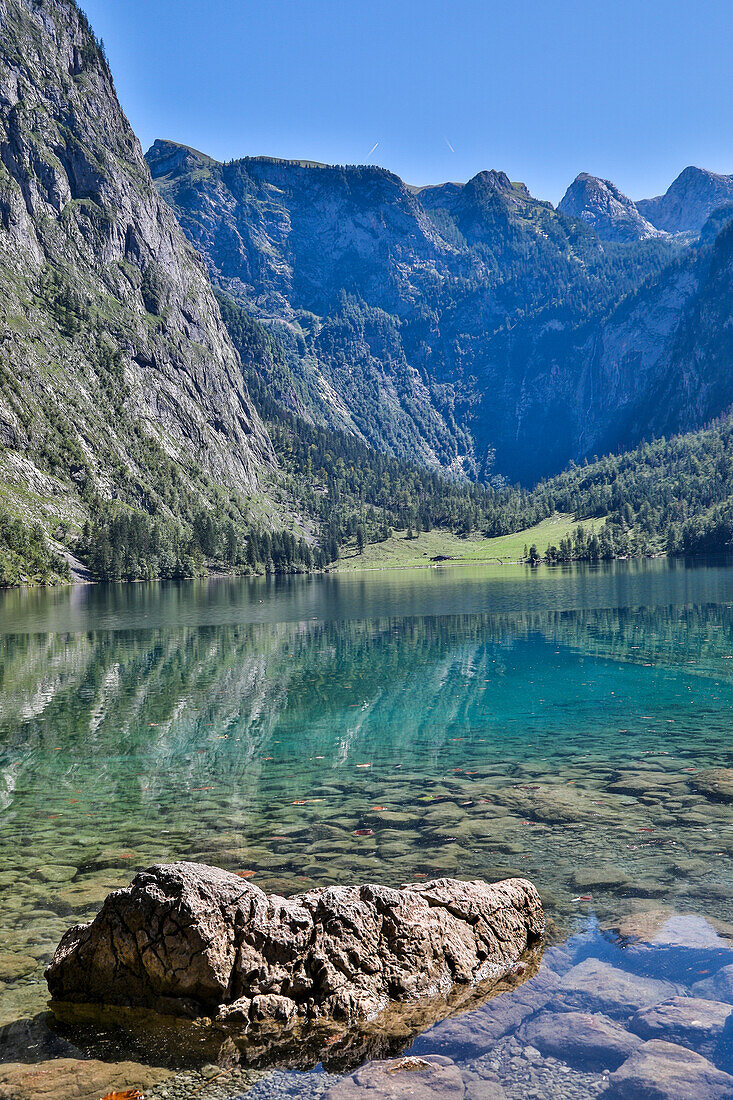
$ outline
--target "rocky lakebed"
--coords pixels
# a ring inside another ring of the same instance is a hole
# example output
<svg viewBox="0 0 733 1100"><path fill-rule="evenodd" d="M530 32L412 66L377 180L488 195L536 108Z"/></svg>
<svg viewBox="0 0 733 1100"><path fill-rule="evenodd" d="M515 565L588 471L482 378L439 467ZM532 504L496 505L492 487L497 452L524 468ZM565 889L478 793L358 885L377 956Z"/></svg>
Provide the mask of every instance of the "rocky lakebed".
<svg viewBox="0 0 733 1100"><path fill-rule="evenodd" d="M94 1100L135 1088L148 1100L448 1096L516 1100L607 1096L677 1100L730 1095L733 940L733 767L730 732L733 709L733 590L728 569L667 570L653 563L643 572L560 574L531 598L560 606L526 612L527 580L487 582L485 574L389 580L301 582L283 586L100 589L78 608L65 593L31 597L4 621L0 733L0 1100ZM92 921L107 898L154 864L203 863L232 875L239 895L305 899L326 890L425 888L439 880L489 883L527 879L539 893L548 928L501 977L491 973L387 1007L371 1021L296 1020L265 988L237 991L239 1017L204 1027L195 1017L159 1015L152 1003L114 1021L96 1012L50 1010L45 972L69 927ZM244 613L275 621L241 622Z"/></svg>

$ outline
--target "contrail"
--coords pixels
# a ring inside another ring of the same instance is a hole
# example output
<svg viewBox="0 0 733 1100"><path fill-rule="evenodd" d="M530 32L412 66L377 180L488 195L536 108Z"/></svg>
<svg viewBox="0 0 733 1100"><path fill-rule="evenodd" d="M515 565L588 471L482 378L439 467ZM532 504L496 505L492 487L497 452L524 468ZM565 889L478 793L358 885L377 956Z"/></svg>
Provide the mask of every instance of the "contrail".
<svg viewBox="0 0 733 1100"><path fill-rule="evenodd" d="M449 149L453 154L455 151L453 147L446 137L444 139Z"/></svg>
<svg viewBox="0 0 733 1100"><path fill-rule="evenodd" d="M379 145L379 141L377 141L373 146L369 152L367 157L371 157L371 156Z"/></svg>

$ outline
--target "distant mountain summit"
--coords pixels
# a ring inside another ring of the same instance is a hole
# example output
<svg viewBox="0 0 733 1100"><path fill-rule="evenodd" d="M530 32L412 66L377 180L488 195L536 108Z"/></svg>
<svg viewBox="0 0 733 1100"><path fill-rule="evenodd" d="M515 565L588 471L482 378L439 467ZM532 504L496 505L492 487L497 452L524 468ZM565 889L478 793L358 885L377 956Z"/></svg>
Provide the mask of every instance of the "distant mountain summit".
<svg viewBox="0 0 733 1100"><path fill-rule="evenodd" d="M606 241L627 242L643 240L660 235L660 230L644 217L632 200L622 192L610 181L585 173L580 173L567 190L557 209L567 216L579 219L595 231L599 238Z"/></svg>
<svg viewBox="0 0 733 1100"><path fill-rule="evenodd" d="M692 166L683 170L662 196L638 201L635 205L640 214L658 229L671 233L690 232L699 233L712 212L717 208L733 200L733 175L722 175Z"/></svg>

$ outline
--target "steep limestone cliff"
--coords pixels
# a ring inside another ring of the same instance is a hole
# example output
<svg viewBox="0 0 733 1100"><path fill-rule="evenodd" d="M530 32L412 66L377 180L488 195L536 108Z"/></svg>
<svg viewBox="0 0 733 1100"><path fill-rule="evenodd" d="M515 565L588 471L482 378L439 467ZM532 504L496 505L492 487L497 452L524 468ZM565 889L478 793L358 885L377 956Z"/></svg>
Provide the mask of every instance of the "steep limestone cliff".
<svg viewBox="0 0 733 1100"><path fill-rule="evenodd" d="M274 463L269 440L243 386L238 359L228 338L204 267L153 186L139 144L119 107L107 62L84 17L72 0L0 0L0 473L12 498L48 519L82 519L88 501L97 496L175 515L176 485L209 504L217 484L241 498L257 489L259 474Z"/></svg>

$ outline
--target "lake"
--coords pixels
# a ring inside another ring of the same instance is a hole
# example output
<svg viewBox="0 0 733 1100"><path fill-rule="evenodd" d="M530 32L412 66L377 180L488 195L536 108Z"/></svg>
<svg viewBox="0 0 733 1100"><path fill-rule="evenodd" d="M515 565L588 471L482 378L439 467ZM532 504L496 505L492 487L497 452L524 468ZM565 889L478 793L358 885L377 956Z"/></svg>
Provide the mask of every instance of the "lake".
<svg viewBox="0 0 733 1100"><path fill-rule="evenodd" d="M248 580L242 579L8 591L0 596L0 1013L2 1056L0 1095L26 1096L28 1065L54 1073L54 1097L79 1096L79 1053L101 1055L92 1042L48 1028L43 968L68 925L92 917L107 893L153 862L190 858L251 875L262 888L287 894L335 882L527 876L540 890L554 930L537 976L474 1011L430 1027L410 1047L445 1085L445 1095L473 1097L600 1096L611 1074L646 1038L668 1039L731 1071L721 1019L665 1031L649 1014L660 1001L689 996L720 1006L733 1001L733 856L733 687L733 570L727 562L657 561L566 568L482 567ZM374 1067L346 1079L327 1066L252 1071L206 1066L168 1052L163 1073L150 1076L150 1097L279 1096L348 1096L367 1089ZM609 1022L608 1055L581 1052L563 1013L583 1011ZM107 1061L131 1055L105 1047Z"/></svg>

